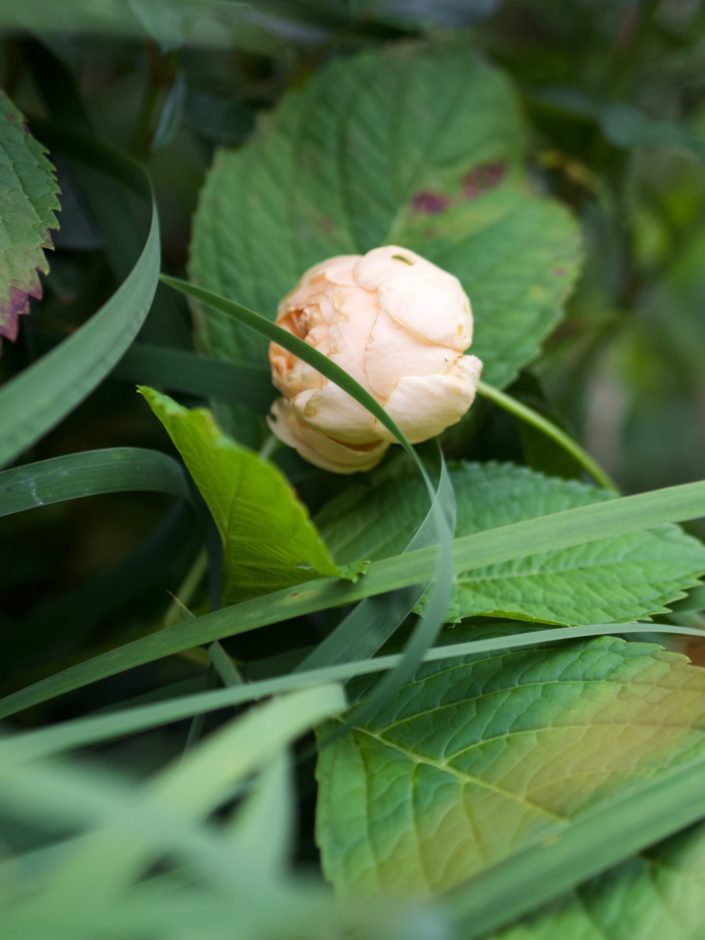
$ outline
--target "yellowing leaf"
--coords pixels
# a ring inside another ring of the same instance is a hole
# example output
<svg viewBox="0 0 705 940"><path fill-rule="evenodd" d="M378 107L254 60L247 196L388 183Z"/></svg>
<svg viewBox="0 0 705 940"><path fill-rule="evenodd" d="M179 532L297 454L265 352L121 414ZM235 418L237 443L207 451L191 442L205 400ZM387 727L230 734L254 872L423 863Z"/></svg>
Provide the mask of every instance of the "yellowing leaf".
<svg viewBox="0 0 705 940"><path fill-rule="evenodd" d="M705 828L702 824L677 835L579 886L553 904L527 917L517 924L493 936L492 940L553 940L558 937L580 940L696 940L703 935L705 884Z"/></svg>
<svg viewBox="0 0 705 940"><path fill-rule="evenodd" d="M317 832L325 873L342 894L371 895L385 892L427 894L443 890L543 839L553 837L582 812L668 772L671 767L705 753L705 673L684 658L653 645L602 637L549 649L545 647L429 663L372 719L321 749L318 766L319 792ZM361 698L370 686L366 679L351 690Z"/></svg>

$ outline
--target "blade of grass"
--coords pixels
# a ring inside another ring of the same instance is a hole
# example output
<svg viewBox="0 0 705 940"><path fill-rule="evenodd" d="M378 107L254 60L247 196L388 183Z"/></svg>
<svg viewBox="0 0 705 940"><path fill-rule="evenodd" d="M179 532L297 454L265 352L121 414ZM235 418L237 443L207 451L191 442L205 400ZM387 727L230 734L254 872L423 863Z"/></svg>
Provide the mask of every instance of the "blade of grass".
<svg viewBox="0 0 705 940"><path fill-rule="evenodd" d="M275 876L284 872L293 849L294 839L296 808L291 756L288 749L283 749L261 772L250 793L228 823L228 829L239 845L260 869Z"/></svg>
<svg viewBox="0 0 705 940"><path fill-rule="evenodd" d="M417 584L383 595L364 599L347 615L325 639L302 660L296 668L297 672L308 671L328 665L365 659L375 654L394 633L410 614L427 588L427 584ZM406 552L432 544L435 537L435 528L430 510L403 551ZM454 506L454 495L443 457L439 450L441 469L437 497L443 506Z"/></svg>
<svg viewBox="0 0 705 940"><path fill-rule="evenodd" d="M81 452L37 462L0 472L0 517L22 511L73 499L110 493L142 491L163 492L190 501L188 484L181 466L172 458L159 452L140 448L112 448L101 450Z"/></svg>
<svg viewBox="0 0 705 940"><path fill-rule="evenodd" d="M366 573L354 585L331 578L316 579L301 585L264 595L147 636L37 682L0 700L0 718L134 667L198 646L297 616L352 603L367 597L425 582L433 575L433 548L424 548L372 563ZM454 571L462 571L649 528L667 522L681 522L705 515L705 482L697 482L611 500L516 523L458 538L453 543Z"/></svg>
<svg viewBox="0 0 705 940"><path fill-rule="evenodd" d="M425 650L432 646L442 628L453 590L452 541L455 521L454 502L450 480L442 492L448 497L448 505L441 505L429 476L418 454L399 428L373 396L347 373L319 351L261 315L210 291L170 277L162 276L163 282L208 307L216 309L264 337L274 341L310 365L354 398L388 429L413 461L425 485L430 501L430 512L437 549L431 587L424 610L407 645L402 659L393 674L384 678L368 704L370 711L381 706L416 669Z"/></svg>
<svg viewBox="0 0 705 940"><path fill-rule="evenodd" d="M203 357L194 353L140 342L133 344L111 374L112 379L151 385L163 389L240 405L262 415L267 414L275 395L269 372L261 368L244 364L235 364L211 358Z"/></svg>
<svg viewBox="0 0 705 940"><path fill-rule="evenodd" d="M160 243L158 213L149 181L139 166L86 135L44 126L42 137L51 148L103 172L116 182L124 185L151 204L151 221L148 235L134 268L110 298L91 319L57 347L14 378L0 390L0 413L3 417L3 433L0 439L0 467L12 461L76 407L108 374L135 337L149 310L157 287L160 261Z"/></svg>
<svg viewBox="0 0 705 940"><path fill-rule="evenodd" d="M266 415L276 394L268 369L243 363L233 363L208 357L189 351L136 340L109 374L109 379L132 384L146 384L162 390L240 405L257 414ZM57 345L62 337L58 333L39 332L32 335L35 347L39 352L47 352Z"/></svg>
<svg viewBox="0 0 705 940"><path fill-rule="evenodd" d="M151 780L146 787L146 795L163 810L172 811L192 822L204 818L233 796L236 787L248 774L268 764L290 742L323 720L341 712L347 703L341 686L328 684L304 690L258 705L243 716L228 723ZM48 892L66 904L74 894L76 904L86 892L90 894L91 903L117 895L156 858L161 847L133 832L128 832L123 812L106 819L106 829L92 833L61 866L47 886Z"/></svg>
<svg viewBox="0 0 705 940"><path fill-rule="evenodd" d="M285 675L208 692L178 696L168 700L134 705L38 730L15 734L10 738L0 739L0 761L33 759L139 732L204 713L313 685L344 681L355 677L387 671L397 666L402 658L398 653L371 659L327 666L311 671L289 673ZM532 630L489 638L433 647L424 654L423 661L427 662L530 646L569 641L593 636L643 634L692 636L702 638L705 632L687 627L639 622L620 624L595 624L589 626Z"/></svg>

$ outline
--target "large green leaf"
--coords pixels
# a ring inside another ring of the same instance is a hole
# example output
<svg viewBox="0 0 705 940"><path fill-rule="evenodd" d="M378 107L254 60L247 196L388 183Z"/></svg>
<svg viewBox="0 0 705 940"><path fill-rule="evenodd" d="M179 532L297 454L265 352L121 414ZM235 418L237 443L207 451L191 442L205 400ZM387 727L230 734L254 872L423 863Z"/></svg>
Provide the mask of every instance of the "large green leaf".
<svg viewBox="0 0 705 940"><path fill-rule="evenodd" d="M571 624L637 619L665 611L668 603L680 597L705 571L705 546L673 525L666 525L646 531L625 534L458 573L449 619L486 615L552 623ZM457 503L457 537L609 499L608 492L575 482L551 477L508 464L455 464L450 472ZM376 485L359 484L328 504L316 520L337 559L347 561L362 557L376 559L401 553L424 506L424 494L410 472L380 472Z"/></svg>
<svg viewBox="0 0 705 940"><path fill-rule="evenodd" d="M703 935L705 883L705 826L700 826L682 833L585 883L559 901L495 936L499 940L550 940L560 937L584 940L696 940Z"/></svg>
<svg viewBox="0 0 705 940"><path fill-rule="evenodd" d="M537 842L557 834L580 814L705 753L705 673L682 657L652 645L603 637L559 647L513 651L426 664L388 707L349 734L322 748L318 764L319 796L317 831L325 873L342 894L374 894L385 891L427 893L445 889ZM367 680L360 680L352 694L366 694Z"/></svg>
<svg viewBox="0 0 705 940"><path fill-rule="evenodd" d="M197 283L274 318L278 302L308 266L334 254L364 252L383 243L402 244L423 254L460 277L471 299L476 318L476 342L473 349L485 362L485 379L504 385L532 358L559 317L560 306L575 277L580 255L577 230L569 214L556 203L533 194L523 169L523 122L508 80L461 44L408 44L338 60L313 78L304 89L286 94L281 105L241 151L219 151L200 197L191 249L190 276ZM264 343L216 312L202 307L198 320L201 345L212 355L238 360L264 355Z"/></svg>
<svg viewBox="0 0 705 940"><path fill-rule="evenodd" d="M167 431L210 509L223 543L223 603L228 604L324 575L341 575L323 540L287 480L273 464L239 445L221 432L208 409L185 409L168 397L143 386L141 392Z"/></svg>
<svg viewBox="0 0 705 940"><path fill-rule="evenodd" d="M56 212L59 208L58 189L55 171L43 148L32 136L24 124L23 117L4 92L0 89L0 215L2 222L0 229L0 344L3 336L14 341L19 329L19 316L29 312L30 297L39 298L43 292L38 273L47 273L49 268L44 249L52 247L48 230L58 228Z"/></svg>

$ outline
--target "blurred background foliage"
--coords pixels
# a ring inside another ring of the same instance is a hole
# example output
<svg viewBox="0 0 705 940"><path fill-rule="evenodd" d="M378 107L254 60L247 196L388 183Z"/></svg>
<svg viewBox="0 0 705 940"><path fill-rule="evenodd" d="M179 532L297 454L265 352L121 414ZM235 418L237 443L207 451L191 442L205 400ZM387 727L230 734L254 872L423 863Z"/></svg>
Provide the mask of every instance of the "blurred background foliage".
<svg viewBox="0 0 705 940"><path fill-rule="evenodd" d="M703 477L705 446L705 177L705 10L699 0L567 0L559 4L524 0L301 0L249 3L207 0L0 0L2 85L30 120L44 117L92 127L101 138L144 162L154 182L160 207L165 270L183 273L197 195L216 147L241 145L286 88L301 84L328 59L383 42L454 30L508 71L520 95L532 127L531 160L536 186L565 200L582 223L588 258L564 320L537 361L517 381L510 392L550 416L582 441L628 493ZM5 659L3 688L42 670L35 649L63 663L158 623L170 604L162 585L177 591L195 552L193 527L168 512L168 499L147 493L72 501L4 520L0 530L0 628L15 656ZM48 335L70 331L108 297L134 259L139 242L119 208L109 240L85 203L85 189L59 165L63 207L44 298L13 348L6 343L0 363L0 380L12 375L45 349ZM108 381L25 458L30 461L102 446L169 446L131 382ZM496 410L479 408L472 455L514 459L569 475L576 473L544 442ZM178 297L162 289L140 338L182 348L190 345L189 311ZM162 553L160 577L144 575L144 541L161 539L179 550ZM129 678L131 695L150 688L149 669ZM174 677L190 678L188 663ZM116 691L106 683L106 702Z"/></svg>

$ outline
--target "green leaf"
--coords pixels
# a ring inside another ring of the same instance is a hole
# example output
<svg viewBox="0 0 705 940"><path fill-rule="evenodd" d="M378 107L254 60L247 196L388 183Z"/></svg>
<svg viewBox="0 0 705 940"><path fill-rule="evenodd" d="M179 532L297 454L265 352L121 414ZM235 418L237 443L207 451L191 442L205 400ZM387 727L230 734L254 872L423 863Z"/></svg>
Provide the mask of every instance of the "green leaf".
<svg viewBox="0 0 705 940"><path fill-rule="evenodd" d="M667 525L645 531L628 533L496 564L456 572L454 597L448 616L449 620L484 615L568 625L601 621L627 621L665 612L667 604L683 596L705 571L705 546L676 527ZM457 536L464 536L529 519L610 499L608 492L576 482L550 477L508 464L455 464L450 472L457 503ZM377 485L359 485L336 498L318 515L317 522L335 557L344 562L361 557L380 559L401 552L424 505L425 494L412 475L402 469L396 473L384 472L377 475Z"/></svg>
<svg viewBox="0 0 705 940"><path fill-rule="evenodd" d="M533 194L523 168L523 121L509 82L461 43L406 44L335 61L301 89L285 95L281 105L244 148L218 152L197 206L189 272L195 282L274 318L278 302L310 265L332 255L364 252L382 244L401 244L420 253L458 276L471 297L476 321L474 352L485 361L485 380L504 386L538 352L541 341L558 321L561 305L576 276L580 255L577 226L562 206ZM210 309L198 307L199 342L207 353L236 361L264 357L264 343Z"/></svg>
<svg viewBox="0 0 705 940"><path fill-rule="evenodd" d="M50 268L43 249L52 248L49 230L58 228L56 212L60 207L55 170L46 155L45 148L36 141L25 126L23 117L4 92L0 89L0 215L2 219L0 230L0 346L3 337L15 341L19 328L19 316L30 312L30 297L41 298L42 290L39 273L46 274Z"/></svg>
<svg viewBox="0 0 705 940"><path fill-rule="evenodd" d="M691 940L701 934L703 921L703 895L705 891L705 826L700 825L693 829L679 834L583 884L551 906L527 918L520 923L494 936L498 940L548 940L558 937L578 937L582 940L630 940L637 937L641 940Z"/></svg>
<svg viewBox="0 0 705 940"><path fill-rule="evenodd" d="M102 450L81 452L34 463L0 472L0 517L13 513L56 503L65 500L116 492L147 491L164 492L186 499L190 497L187 483L180 465L171 458L158 452L140 448L110 448Z"/></svg>
<svg viewBox="0 0 705 940"><path fill-rule="evenodd" d="M321 750L318 767L319 793L317 832L325 873L341 894L376 894L386 891L427 894L446 889L568 827L574 818L647 782L656 781L677 765L705 756L705 673L682 657L652 645L602 637L555 648L522 650L427 664L376 717ZM350 691L360 699L365 695L368 680L362 680Z"/></svg>
<svg viewBox="0 0 705 940"><path fill-rule="evenodd" d="M0 389L0 413L3 417L3 432L0 441L0 466L9 463L41 436L53 427L97 386L119 360L138 332L150 308L158 282L160 259L159 220L149 181L139 165L104 146L88 135L43 127L43 135L53 147L77 162L99 170L113 183L124 184L152 207L149 231L136 264L115 292L89 320L67 339Z"/></svg>
<svg viewBox="0 0 705 940"><path fill-rule="evenodd" d="M691 825L703 820L702 779L705 756L699 751L698 756L634 789L627 789L580 815L560 832L483 871L453 891L448 898L446 909L452 920L455 935L471 940L485 938L494 930L505 927L544 904L558 899L578 886Z"/></svg>
<svg viewBox="0 0 705 940"><path fill-rule="evenodd" d="M304 507L283 475L273 464L242 447L221 432L208 409L185 409L171 399L149 388L141 386L140 390L176 446L211 512L223 543L223 604L229 604L324 575L343 576Z"/></svg>

